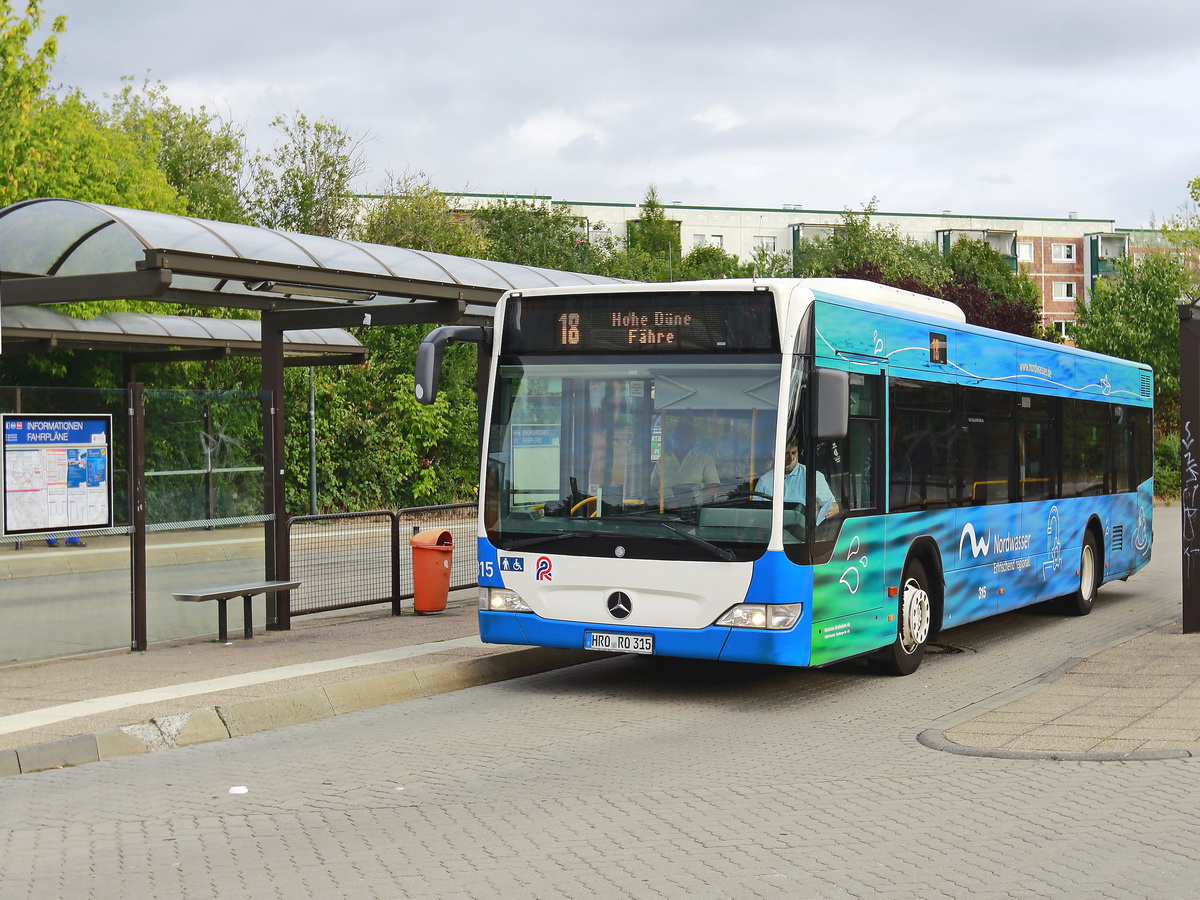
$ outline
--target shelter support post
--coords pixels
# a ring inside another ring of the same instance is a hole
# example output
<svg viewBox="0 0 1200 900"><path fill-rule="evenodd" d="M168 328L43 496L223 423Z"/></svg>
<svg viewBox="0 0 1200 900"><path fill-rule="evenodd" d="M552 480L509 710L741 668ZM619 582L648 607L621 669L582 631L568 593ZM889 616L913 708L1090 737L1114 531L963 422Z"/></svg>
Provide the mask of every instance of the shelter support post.
<svg viewBox="0 0 1200 900"><path fill-rule="evenodd" d="M1180 324L1180 405L1182 555L1182 632L1187 633L1200 632L1200 439L1200 332L1200 318L1194 318L1198 310L1194 304L1179 306Z"/></svg>
<svg viewBox="0 0 1200 900"><path fill-rule="evenodd" d="M131 649L135 651L148 650L147 607L147 556L145 490L145 415L143 385L131 379L127 386L129 428L128 465L128 483L131 565ZM132 377L134 369L131 365L127 373Z"/></svg>
<svg viewBox="0 0 1200 900"><path fill-rule="evenodd" d="M264 476L264 512L267 517L264 536L265 578L269 580L286 581L290 578L290 550L285 508L285 442L283 326L274 312L264 312L261 317L261 389L263 394ZM290 591L281 591L267 597L266 626L268 630L290 631Z"/></svg>

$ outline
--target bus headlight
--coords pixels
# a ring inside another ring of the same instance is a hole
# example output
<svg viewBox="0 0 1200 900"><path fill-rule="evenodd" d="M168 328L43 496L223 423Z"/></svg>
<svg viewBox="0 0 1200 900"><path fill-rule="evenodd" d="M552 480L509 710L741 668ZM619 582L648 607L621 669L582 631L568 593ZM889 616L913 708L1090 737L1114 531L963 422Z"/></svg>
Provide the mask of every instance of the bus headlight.
<svg viewBox="0 0 1200 900"><path fill-rule="evenodd" d="M729 609L716 621L715 625L732 627L783 630L793 627L803 613L803 603L792 604L739 604Z"/></svg>
<svg viewBox="0 0 1200 900"><path fill-rule="evenodd" d="M516 592L506 589L491 587L480 587L480 606L481 610L520 612L532 612L531 608Z"/></svg>

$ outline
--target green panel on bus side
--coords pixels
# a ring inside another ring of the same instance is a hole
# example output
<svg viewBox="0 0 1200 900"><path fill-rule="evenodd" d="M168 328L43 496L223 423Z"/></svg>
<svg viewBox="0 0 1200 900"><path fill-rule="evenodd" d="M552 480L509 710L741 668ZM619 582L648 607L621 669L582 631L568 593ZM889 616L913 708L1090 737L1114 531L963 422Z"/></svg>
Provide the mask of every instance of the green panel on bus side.
<svg viewBox="0 0 1200 900"><path fill-rule="evenodd" d="M896 622L886 622L887 616L883 609L846 616L821 623L814 624L810 652L810 666L821 666L862 655L891 644L896 638Z"/></svg>
<svg viewBox="0 0 1200 900"><path fill-rule="evenodd" d="M812 613L812 665L820 665L860 654L888 644L895 638L896 622L887 622L887 616L896 602L886 597L884 522L882 517L855 517L844 523L829 562L814 567Z"/></svg>
<svg viewBox="0 0 1200 900"><path fill-rule="evenodd" d="M817 357L836 357L840 352L860 356L881 357L884 351L885 321L884 315L825 302L818 300L814 305L814 315L816 335L814 351Z"/></svg>

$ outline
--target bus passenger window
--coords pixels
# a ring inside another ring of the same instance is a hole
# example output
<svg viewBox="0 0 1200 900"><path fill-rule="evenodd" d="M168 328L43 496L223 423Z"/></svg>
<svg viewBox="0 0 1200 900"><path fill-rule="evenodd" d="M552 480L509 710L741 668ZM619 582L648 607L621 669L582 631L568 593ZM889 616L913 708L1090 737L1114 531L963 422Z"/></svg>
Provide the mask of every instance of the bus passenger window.
<svg viewBox="0 0 1200 900"><path fill-rule="evenodd" d="M1105 459L1110 425L1108 405L1088 400L1067 400L1063 402L1065 429L1065 445L1070 451L1064 455L1063 496L1097 496L1105 493Z"/></svg>
<svg viewBox="0 0 1200 900"><path fill-rule="evenodd" d="M1136 489L1136 484L1131 483L1130 460L1131 446L1133 442L1133 431L1128 407L1114 405L1111 409L1112 421L1112 446L1110 468L1110 489L1114 492L1128 492Z"/></svg>
<svg viewBox="0 0 1200 900"><path fill-rule="evenodd" d="M892 415L890 439L891 467L890 508L894 511L927 509L957 505L960 501L963 477L959 471L961 434L957 420L959 389L953 384L923 382L906 379L892 379L890 386Z"/></svg>
<svg viewBox="0 0 1200 900"><path fill-rule="evenodd" d="M966 390L966 428L969 453L968 500L972 505L1004 504L1015 500L1013 459L1016 427L1013 411L1013 396L1002 392L972 388Z"/></svg>
<svg viewBox="0 0 1200 900"><path fill-rule="evenodd" d="M1019 412L1021 421L1019 428L1018 467L1020 499L1024 501L1053 499L1059 497L1057 431L1055 424L1058 403L1056 399L1044 396L1023 396L1021 400Z"/></svg>

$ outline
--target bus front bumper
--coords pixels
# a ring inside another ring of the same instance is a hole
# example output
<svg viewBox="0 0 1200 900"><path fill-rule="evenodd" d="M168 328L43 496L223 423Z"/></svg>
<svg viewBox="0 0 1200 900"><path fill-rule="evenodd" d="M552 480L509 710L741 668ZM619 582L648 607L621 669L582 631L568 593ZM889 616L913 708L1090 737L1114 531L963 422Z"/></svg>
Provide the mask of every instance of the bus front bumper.
<svg viewBox="0 0 1200 900"><path fill-rule="evenodd" d="M552 620L527 612L501 612L481 610L479 614L480 638L486 643L552 647L570 649L586 649L588 632L654 637L654 655L676 657L794 666L808 666L810 661L810 631L803 618L792 629L780 630L710 626L700 629L651 628Z"/></svg>

